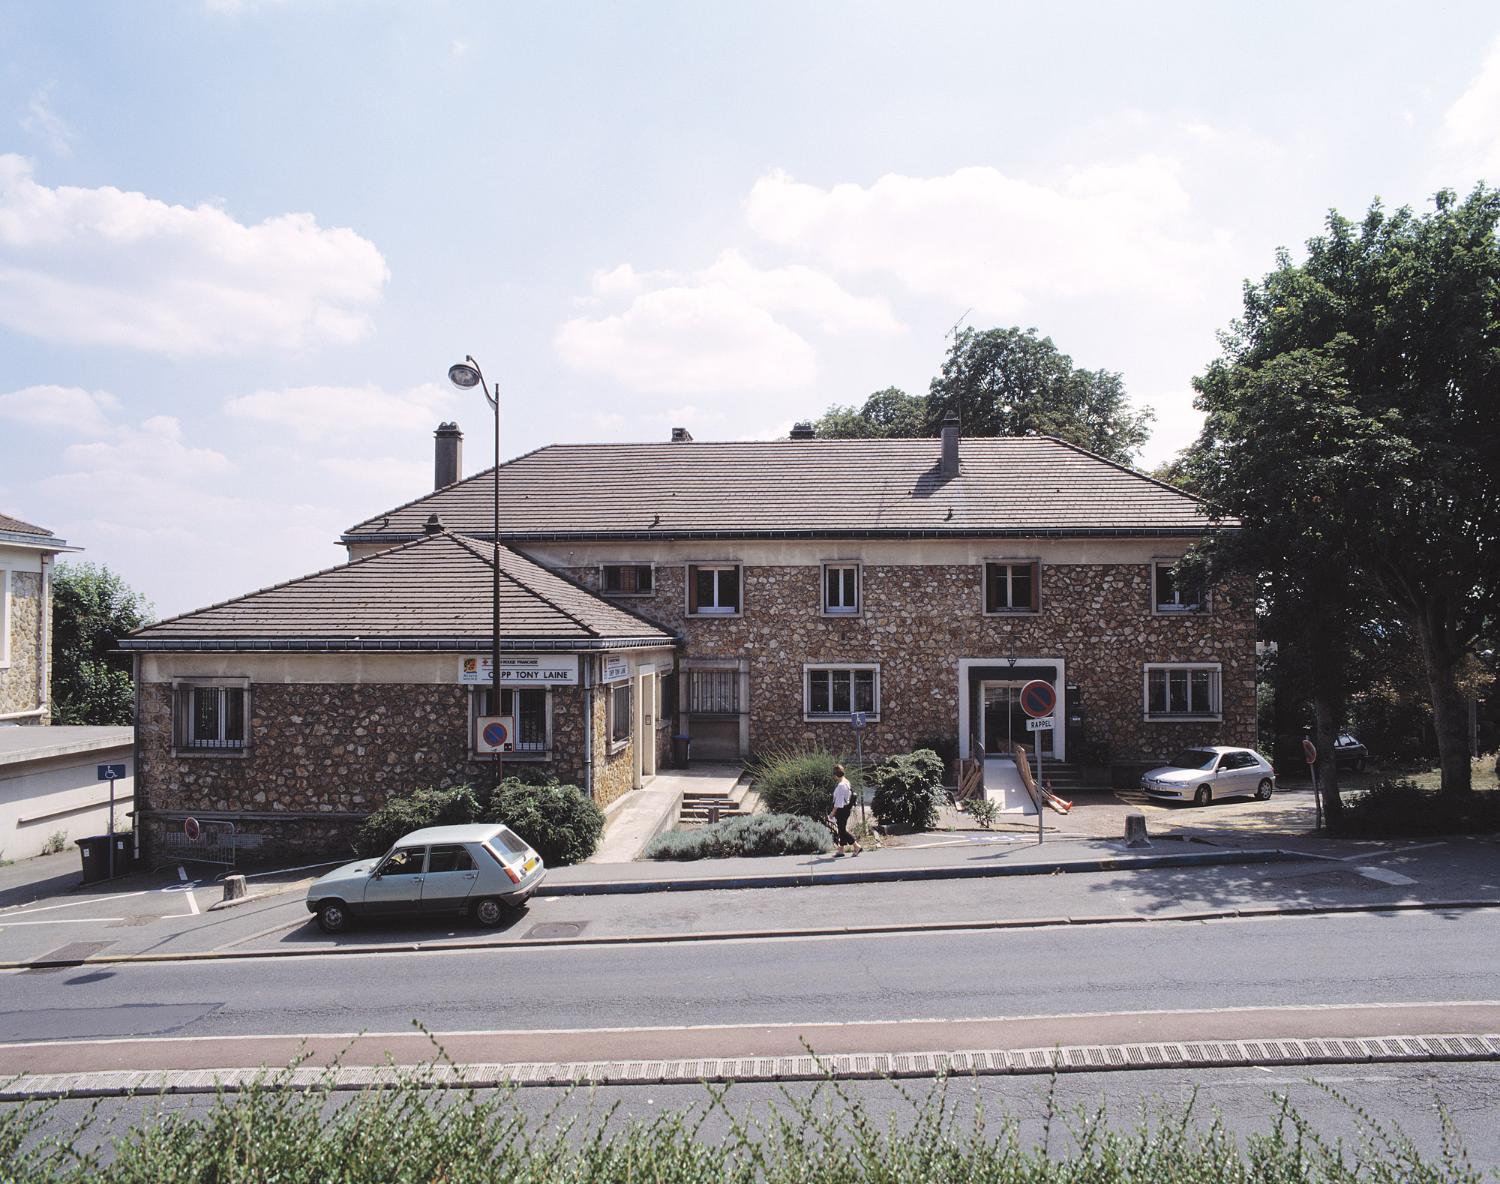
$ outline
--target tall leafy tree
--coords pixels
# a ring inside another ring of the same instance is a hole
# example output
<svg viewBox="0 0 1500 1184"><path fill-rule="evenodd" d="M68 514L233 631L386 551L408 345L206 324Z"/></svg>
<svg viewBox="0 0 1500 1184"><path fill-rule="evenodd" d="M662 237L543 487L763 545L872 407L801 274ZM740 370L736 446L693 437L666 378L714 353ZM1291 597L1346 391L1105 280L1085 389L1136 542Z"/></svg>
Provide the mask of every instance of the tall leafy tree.
<svg viewBox="0 0 1500 1184"><path fill-rule="evenodd" d="M1445 792L1470 790L1466 705L1460 683L1467 655L1500 609L1500 249L1496 237L1500 194L1481 185L1463 202L1445 190L1425 215L1404 208L1388 215L1377 202L1357 224L1333 212L1300 265L1282 251L1273 272L1245 289L1243 317L1222 337L1223 354L1195 384L1207 419L1197 452L1197 481L1214 509L1245 520L1239 546L1293 587L1307 627L1315 620L1332 629L1348 606L1346 588L1377 598L1418 638L1427 680ZM1344 660L1317 649L1329 635L1313 628L1302 636L1312 662Z"/></svg>
<svg viewBox="0 0 1500 1184"><path fill-rule="evenodd" d="M128 725L134 721L134 695L130 657L112 652L119 637L152 622L152 606L107 567L83 562L62 564L56 567L52 584L53 639L52 681L54 721L63 724Z"/></svg>
<svg viewBox="0 0 1500 1184"><path fill-rule="evenodd" d="M940 372L930 383L925 409L929 434L935 434L941 421L950 413L958 414L965 435L986 436L1042 434L1060 437L1118 462L1130 464L1150 435L1151 410L1131 408L1120 373L1080 369L1047 338L1033 329L1013 328L980 330L965 328L956 333Z"/></svg>
<svg viewBox="0 0 1500 1184"><path fill-rule="evenodd" d="M870 394L861 407L833 405L814 424L816 435L825 438L913 438L927 435L925 398L911 395L894 386Z"/></svg>

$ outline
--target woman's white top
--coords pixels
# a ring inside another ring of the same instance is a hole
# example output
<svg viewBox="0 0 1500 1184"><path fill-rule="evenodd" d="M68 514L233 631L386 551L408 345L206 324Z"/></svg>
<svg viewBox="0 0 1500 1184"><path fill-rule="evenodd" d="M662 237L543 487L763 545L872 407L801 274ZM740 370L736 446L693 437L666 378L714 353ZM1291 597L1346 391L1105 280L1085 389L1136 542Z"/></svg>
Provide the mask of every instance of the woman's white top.
<svg viewBox="0 0 1500 1184"><path fill-rule="evenodd" d="M852 788L848 778L842 778L836 786L833 795L833 804L836 809L842 808L850 804L852 797Z"/></svg>

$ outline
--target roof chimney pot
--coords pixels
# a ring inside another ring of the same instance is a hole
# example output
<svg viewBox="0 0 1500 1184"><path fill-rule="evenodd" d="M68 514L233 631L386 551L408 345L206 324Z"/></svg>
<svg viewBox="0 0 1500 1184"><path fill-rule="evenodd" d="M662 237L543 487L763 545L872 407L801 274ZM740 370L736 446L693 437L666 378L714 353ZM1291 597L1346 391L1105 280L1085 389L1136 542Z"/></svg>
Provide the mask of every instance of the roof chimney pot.
<svg viewBox="0 0 1500 1184"><path fill-rule="evenodd" d="M683 427L674 427L671 432L671 442L676 443L684 443L693 441L693 436L687 428Z"/></svg>
<svg viewBox="0 0 1500 1184"><path fill-rule="evenodd" d="M815 430L813 425L809 422L799 422L791 429L789 438L792 440L809 440L815 438Z"/></svg>
<svg viewBox="0 0 1500 1184"><path fill-rule="evenodd" d="M444 533L448 530L438 514L434 512L426 519L424 526L424 534L429 535Z"/></svg>
<svg viewBox="0 0 1500 1184"><path fill-rule="evenodd" d="M940 433L941 437L941 454L938 474L945 479L956 477L959 473L959 457L960 423L958 416L951 412L942 421Z"/></svg>
<svg viewBox="0 0 1500 1184"><path fill-rule="evenodd" d="M455 422L442 422L435 431L434 478L434 489L441 489L458 481L462 465L462 449L463 433Z"/></svg>

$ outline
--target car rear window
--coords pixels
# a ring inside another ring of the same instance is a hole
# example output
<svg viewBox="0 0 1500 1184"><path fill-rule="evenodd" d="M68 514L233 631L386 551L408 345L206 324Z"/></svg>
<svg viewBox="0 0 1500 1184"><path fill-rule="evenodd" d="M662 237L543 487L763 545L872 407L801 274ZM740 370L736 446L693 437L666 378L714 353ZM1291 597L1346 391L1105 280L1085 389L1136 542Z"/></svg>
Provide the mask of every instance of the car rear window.
<svg viewBox="0 0 1500 1184"><path fill-rule="evenodd" d="M490 844L502 853L514 858L523 858L531 854L530 849L518 836L506 829L501 829L489 840Z"/></svg>

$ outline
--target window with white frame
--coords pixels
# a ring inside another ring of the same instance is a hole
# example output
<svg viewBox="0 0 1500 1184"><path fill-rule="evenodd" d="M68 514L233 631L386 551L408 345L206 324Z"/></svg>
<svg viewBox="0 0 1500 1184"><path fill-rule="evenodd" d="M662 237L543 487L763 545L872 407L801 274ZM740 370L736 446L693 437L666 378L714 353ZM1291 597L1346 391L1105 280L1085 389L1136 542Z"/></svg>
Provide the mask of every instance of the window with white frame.
<svg viewBox="0 0 1500 1184"><path fill-rule="evenodd" d="M502 689L499 712L492 710L493 693L491 687L474 688L473 701L474 719L496 715L512 717L513 752L517 754L545 755L550 749L550 731L551 699L550 692L546 688Z"/></svg>
<svg viewBox="0 0 1500 1184"><path fill-rule="evenodd" d="M1218 718L1220 714L1220 695L1221 667L1216 664L1162 663L1147 665L1145 673L1145 714L1148 719Z"/></svg>
<svg viewBox="0 0 1500 1184"><path fill-rule="evenodd" d="M1039 608L1039 562L1034 560L1003 560L985 562L985 612L990 614L1009 613L1036 613Z"/></svg>
<svg viewBox="0 0 1500 1184"><path fill-rule="evenodd" d="M823 596L823 613L831 615L857 615L860 611L860 566L856 563L830 563L824 565Z"/></svg>
<svg viewBox="0 0 1500 1184"><path fill-rule="evenodd" d="M601 586L604 594L620 596L643 596L652 594L654 590L654 570L651 564L603 564L601 574Z"/></svg>
<svg viewBox="0 0 1500 1184"><path fill-rule="evenodd" d="M632 683L626 680L612 686L608 697L609 733L611 744L622 745L630 738L632 730Z"/></svg>
<svg viewBox="0 0 1500 1184"><path fill-rule="evenodd" d="M174 731L176 747L181 750L200 751L236 751L246 749L248 742L248 680L216 680L208 683L179 683L174 690Z"/></svg>
<svg viewBox="0 0 1500 1184"><path fill-rule="evenodd" d="M875 664L852 665L808 665L804 667L805 691L805 717L810 718L846 718L854 712L879 715L879 667Z"/></svg>
<svg viewBox="0 0 1500 1184"><path fill-rule="evenodd" d="M1204 612L1206 607L1206 597L1200 583L1179 578L1174 571L1176 559L1156 560L1153 565L1154 609L1157 614L1178 614Z"/></svg>
<svg viewBox="0 0 1500 1184"><path fill-rule="evenodd" d="M693 564L687 568L688 615L738 615L741 611L741 566L737 564Z"/></svg>

